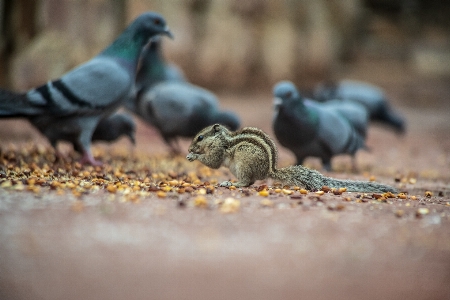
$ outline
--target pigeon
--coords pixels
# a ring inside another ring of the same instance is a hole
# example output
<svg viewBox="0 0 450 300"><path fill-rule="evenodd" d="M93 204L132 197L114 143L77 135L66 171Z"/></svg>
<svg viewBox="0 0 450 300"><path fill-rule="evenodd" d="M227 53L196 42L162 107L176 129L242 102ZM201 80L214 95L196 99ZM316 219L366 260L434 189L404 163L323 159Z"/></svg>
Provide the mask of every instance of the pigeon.
<svg viewBox="0 0 450 300"><path fill-rule="evenodd" d="M210 91L187 82L181 70L177 66L168 63L164 60L161 49L161 39L153 39L149 45L143 51L141 59L141 66L136 77L136 96L128 99L125 107L140 117L147 123L157 128L166 143L174 154L180 154L177 138L182 137L192 138L202 129L212 124L219 123L228 127L232 130L236 130L240 125L239 119L233 112L225 111L220 111L218 98Z"/></svg>
<svg viewBox="0 0 450 300"><path fill-rule="evenodd" d="M308 106L316 106L336 112L349 121L350 123L361 136L365 138L367 137L367 131L369 123L369 115L367 109L361 104L338 99L330 100L322 103L309 99L304 99L304 103Z"/></svg>
<svg viewBox="0 0 450 300"><path fill-rule="evenodd" d="M173 37L164 19L160 14L153 12L148 12L142 14L134 20L114 42L92 59L70 71L58 79L53 80L41 86L32 89L25 93L16 93L4 90L0 90L0 117L26 117L41 130L54 146L56 141L64 135L72 136L64 139L74 140L83 154L81 162L93 165L101 165L101 162L95 160L90 149L92 136L99 121L114 112L128 97L133 90L136 72L141 51L152 37L161 34Z"/></svg>
<svg viewBox="0 0 450 300"><path fill-rule="evenodd" d="M133 145L136 143L135 135L136 131L136 125L133 119L129 114L123 113L116 113L101 120L98 124L92 136L92 142L100 141L111 142L115 141L122 136L127 136Z"/></svg>
<svg viewBox="0 0 450 300"><path fill-rule="evenodd" d="M155 84L162 81L174 81L187 82L186 78L182 70L174 64L165 61L162 51L162 40L159 36L152 39L148 45L143 50L141 56L141 66L138 71L136 78L136 85L138 90Z"/></svg>
<svg viewBox="0 0 450 300"><path fill-rule="evenodd" d="M236 130L240 125L239 118L232 112L219 110L218 100L214 94L202 88L186 82L172 81L163 81L145 90L138 96L137 103L138 110L135 112L148 123L152 125L158 129L164 140L169 146L173 153L181 153L177 143L177 137L187 137L192 138L202 129L210 125L217 123L225 125L231 130Z"/></svg>
<svg viewBox="0 0 450 300"><path fill-rule="evenodd" d="M404 134L406 127L405 120L399 113L392 109L383 90L376 86L365 82L350 80L343 80L337 83L330 82L317 85L314 91L314 98L318 101L323 102L336 99L339 99L353 103L358 103L364 105L368 111L371 120L383 123L395 130L398 134Z"/></svg>
<svg viewBox="0 0 450 300"><path fill-rule="evenodd" d="M42 115L40 116L33 116L28 118L32 125L38 129L42 134L46 136L52 146L56 149L56 146L59 141L65 141L69 142L73 145L73 149L77 152L83 153L83 145L81 145L78 138L78 134L82 129L82 125L73 118L74 122L68 122L66 117L55 118L54 116ZM91 139L91 142L101 141L110 142L115 141L123 135L128 137L133 144L135 144L135 130L136 126L131 116L123 113L115 113L100 120L96 127ZM62 155L57 152L58 156L62 156Z"/></svg>
<svg viewBox="0 0 450 300"><path fill-rule="evenodd" d="M184 74L180 68L174 64L168 63L164 59L162 51L162 37L156 36L144 47L141 53L139 66L136 77L136 81L134 86L133 91L123 105L130 111L136 113L139 109L137 106L137 100L143 91L156 84L163 81L174 81L187 82Z"/></svg>
<svg viewBox="0 0 450 300"><path fill-rule="evenodd" d="M338 102L329 106L302 97L293 83L289 81L281 81L275 85L273 90L275 115L274 114L273 127L274 133L280 144L293 152L297 160L296 164L301 165L306 157L310 156L321 158L324 170L331 171L331 160L334 155L343 154L350 154L354 164L354 156L357 151L365 148L365 128L362 133L358 130L354 124L360 124L360 126L367 128L367 112L366 115L366 125L364 125L364 116L359 121L357 116L354 120L348 118L352 115L352 108L347 110L342 106L337 110L335 106L339 106ZM363 108L355 106L354 112L364 114L365 110Z"/></svg>

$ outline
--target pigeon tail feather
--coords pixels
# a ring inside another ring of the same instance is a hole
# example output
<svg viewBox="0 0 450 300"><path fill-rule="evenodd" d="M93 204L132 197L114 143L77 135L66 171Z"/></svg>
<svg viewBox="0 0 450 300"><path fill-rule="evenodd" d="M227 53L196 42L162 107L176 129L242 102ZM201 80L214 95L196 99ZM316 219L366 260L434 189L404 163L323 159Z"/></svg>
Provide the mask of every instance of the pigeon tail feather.
<svg viewBox="0 0 450 300"><path fill-rule="evenodd" d="M4 89L0 89L0 117L21 117L40 114L43 112L42 108L37 107L30 102L27 97L25 93L18 93Z"/></svg>

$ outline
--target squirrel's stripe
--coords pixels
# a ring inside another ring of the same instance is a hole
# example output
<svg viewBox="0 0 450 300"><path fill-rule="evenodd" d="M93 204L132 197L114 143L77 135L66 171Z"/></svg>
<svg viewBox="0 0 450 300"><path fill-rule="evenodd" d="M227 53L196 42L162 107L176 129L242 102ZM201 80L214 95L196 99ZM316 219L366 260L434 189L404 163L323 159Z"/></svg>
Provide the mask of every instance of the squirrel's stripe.
<svg viewBox="0 0 450 300"><path fill-rule="evenodd" d="M275 144L271 138L266 134L262 131L257 128L251 127L246 127L241 130L237 132L235 132L234 136L241 134L248 134L251 138L255 136L258 136L267 147L269 147L270 151L267 151L269 155L268 156L270 160L269 165L271 167L271 171L275 171L276 169L277 157L277 149Z"/></svg>
<svg viewBox="0 0 450 300"><path fill-rule="evenodd" d="M230 142L230 146L233 147L237 146L241 143L248 143L254 145L258 147L267 153L267 157L269 158L269 170L267 171L273 171L272 167L274 164L274 154L273 150L272 145L268 144L263 138L257 137L255 135L251 134L240 133L240 134L235 136L231 138Z"/></svg>

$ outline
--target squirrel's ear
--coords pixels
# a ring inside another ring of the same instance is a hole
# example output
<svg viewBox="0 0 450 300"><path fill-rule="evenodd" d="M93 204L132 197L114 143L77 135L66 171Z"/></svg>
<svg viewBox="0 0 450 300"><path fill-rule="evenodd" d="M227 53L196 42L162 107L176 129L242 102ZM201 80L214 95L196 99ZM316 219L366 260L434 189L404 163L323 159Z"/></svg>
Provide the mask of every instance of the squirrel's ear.
<svg viewBox="0 0 450 300"><path fill-rule="evenodd" d="M213 125L213 128L215 132L219 132L220 130L221 125L220 124L217 124Z"/></svg>

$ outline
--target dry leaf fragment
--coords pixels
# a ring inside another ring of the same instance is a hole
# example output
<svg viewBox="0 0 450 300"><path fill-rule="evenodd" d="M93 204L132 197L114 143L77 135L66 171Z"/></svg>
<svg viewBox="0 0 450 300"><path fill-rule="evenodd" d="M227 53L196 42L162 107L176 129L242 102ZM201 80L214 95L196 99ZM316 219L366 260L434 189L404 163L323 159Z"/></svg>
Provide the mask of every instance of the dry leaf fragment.
<svg viewBox="0 0 450 300"><path fill-rule="evenodd" d="M418 208L416 212L416 217L420 217L419 218L425 215L429 214L429 209L425 207L420 207L422 208Z"/></svg>
<svg viewBox="0 0 450 300"><path fill-rule="evenodd" d="M223 213L232 213L237 212L240 208L240 201L230 197L225 199L220 208L220 211Z"/></svg>
<svg viewBox="0 0 450 300"><path fill-rule="evenodd" d="M165 192L160 190L161 191L157 191L156 194L159 198L165 198L167 196Z"/></svg>
<svg viewBox="0 0 450 300"><path fill-rule="evenodd" d="M206 197L202 196L197 196L194 200L194 205L197 207L205 208L209 205L208 204Z"/></svg>
<svg viewBox="0 0 450 300"><path fill-rule="evenodd" d="M79 200L76 200L72 205L71 209L73 209L71 210L78 213L80 212L84 209L84 205L83 201Z"/></svg>
<svg viewBox="0 0 450 300"><path fill-rule="evenodd" d="M401 217L403 217L405 212L403 211L405 210L396 210L395 215L400 218Z"/></svg>
<svg viewBox="0 0 450 300"><path fill-rule="evenodd" d="M269 196L269 192L266 190L261 190L263 191L259 191L258 194L260 196L265 197Z"/></svg>
<svg viewBox="0 0 450 300"><path fill-rule="evenodd" d="M112 193L116 193L117 191L117 187L115 185L111 184L109 184L106 189L108 192Z"/></svg>
<svg viewBox="0 0 450 300"><path fill-rule="evenodd" d="M267 185L261 185L257 187L256 191L259 192L265 190L267 190L268 186L267 188Z"/></svg>
<svg viewBox="0 0 450 300"><path fill-rule="evenodd" d="M293 194L293 191L288 189L282 189L282 193L286 195L290 195Z"/></svg>
<svg viewBox="0 0 450 300"><path fill-rule="evenodd" d="M399 199L406 199L407 197L405 193L402 192L397 195Z"/></svg>
<svg viewBox="0 0 450 300"><path fill-rule="evenodd" d="M273 207L274 205L273 201L272 201L268 199L264 199L260 201L260 205L263 207Z"/></svg>
<svg viewBox="0 0 450 300"><path fill-rule="evenodd" d="M332 189L327 186L322 186L321 191L325 192L326 193L330 192L331 190Z"/></svg>

